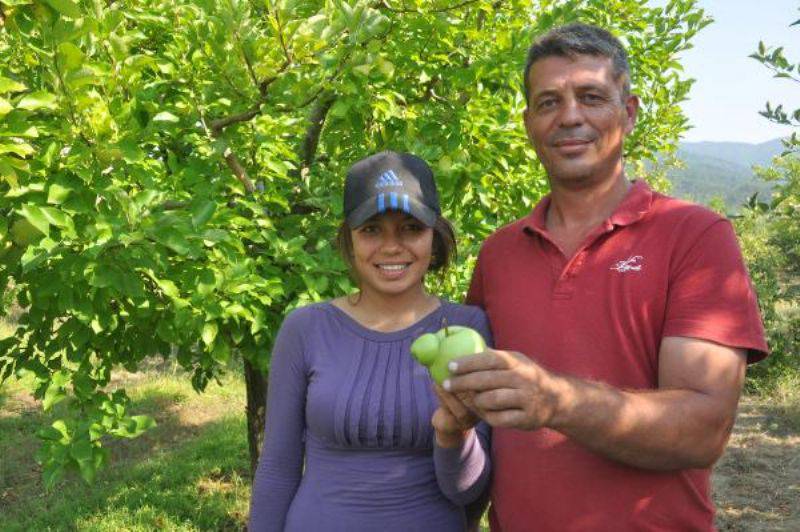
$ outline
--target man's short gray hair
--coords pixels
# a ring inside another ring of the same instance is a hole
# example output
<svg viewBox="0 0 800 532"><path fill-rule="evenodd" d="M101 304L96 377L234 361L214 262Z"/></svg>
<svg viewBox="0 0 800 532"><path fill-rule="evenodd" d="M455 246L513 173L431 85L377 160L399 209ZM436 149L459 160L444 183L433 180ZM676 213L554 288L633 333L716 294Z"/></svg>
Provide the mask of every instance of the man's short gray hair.
<svg viewBox="0 0 800 532"><path fill-rule="evenodd" d="M530 89L529 75L533 64L542 59L553 56L564 57L573 57L577 55L589 55L606 57L612 60L613 73L615 80L623 79L623 99L630 95L630 70L627 54L621 42L608 31L599 27L582 23L572 23L567 25L554 28L534 42L529 49L524 74L524 87L526 103L529 103Z"/></svg>

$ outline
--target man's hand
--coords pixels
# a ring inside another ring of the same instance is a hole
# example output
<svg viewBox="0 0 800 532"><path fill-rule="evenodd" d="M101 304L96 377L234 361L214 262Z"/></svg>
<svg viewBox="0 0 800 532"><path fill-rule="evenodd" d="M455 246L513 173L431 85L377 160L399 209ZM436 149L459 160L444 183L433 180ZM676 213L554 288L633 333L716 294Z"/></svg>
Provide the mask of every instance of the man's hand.
<svg viewBox="0 0 800 532"><path fill-rule="evenodd" d="M450 369L453 376L445 381L444 385L451 393L465 394L467 406L477 412L479 416L492 426L528 430L533 430L545 426L551 421L558 404L557 381L551 373L520 353L488 349L481 353L461 358L450 363ZM471 399L468 392L473 392Z"/></svg>
<svg viewBox="0 0 800 532"><path fill-rule="evenodd" d="M603 456L636 467L657 470L667 470L710 467L724 450L735 417L736 407L745 373L746 353L744 349L730 347L699 339L682 337L665 337L659 350L658 389L625 390L605 384L550 372L520 353L490 350L454 361L451 378L444 381L444 388L455 394L473 393L465 403L492 426L529 430L546 427L557 431Z"/></svg>
<svg viewBox="0 0 800 532"><path fill-rule="evenodd" d="M470 411L465 402L469 401L469 394L462 394L461 398L444 390L436 384L434 389L438 397L440 406L433 414L432 422L435 432L436 443L443 448L453 448L462 444L468 431L477 424L480 418Z"/></svg>

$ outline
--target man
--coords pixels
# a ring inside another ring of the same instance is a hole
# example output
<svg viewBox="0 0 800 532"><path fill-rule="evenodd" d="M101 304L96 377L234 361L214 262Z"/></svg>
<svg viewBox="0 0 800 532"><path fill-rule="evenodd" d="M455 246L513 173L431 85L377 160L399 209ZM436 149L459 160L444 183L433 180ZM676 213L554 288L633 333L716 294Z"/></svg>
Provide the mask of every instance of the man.
<svg viewBox="0 0 800 532"><path fill-rule="evenodd" d="M497 348L450 364L453 374L444 387L466 399L472 409L493 427L492 447L493 469L491 524L493 530L711 530L714 512L710 496L710 468L722 453L733 423L747 363L765 357L767 349L756 302L730 223L707 209L655 193L643 182L626 180L623 164L623 140L634 128L639 100L632 94L626 54L620 43L605 30L579 23L553 30L532 45L525 72L526 108L523 119L530 140L546 170L552 191L528 216L497 231L482 246L467 300L487 310Z"/></svg>

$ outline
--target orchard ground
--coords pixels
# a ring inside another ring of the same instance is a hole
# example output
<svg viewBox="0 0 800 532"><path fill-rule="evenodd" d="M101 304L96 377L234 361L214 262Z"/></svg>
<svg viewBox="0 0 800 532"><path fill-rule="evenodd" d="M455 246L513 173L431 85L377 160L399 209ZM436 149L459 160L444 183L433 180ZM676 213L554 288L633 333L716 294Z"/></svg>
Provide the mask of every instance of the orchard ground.
<svg viewBox="0 0 800 532"><path fill-rule="evenodd" d="M112 386L125 386L132 400L131 410L155 416L159 426L137 439L111 443L112 464L92 487L75 478L64 479L49 494L42 486L40 470L33 457L38 443L33 433L51 418L25 388L32 383L29 378L7 383L0 391L0 513L5 531L28 530L241 530L246 522L250 486L244 415L244 387L235 373L210 386L204 395L193 392L187 377L169 364L152 364L144 373L116 373ZM800 530L800 395L797 383L789 383L769 397L745 396L728 450L713 475L719 530Z"/></svg>

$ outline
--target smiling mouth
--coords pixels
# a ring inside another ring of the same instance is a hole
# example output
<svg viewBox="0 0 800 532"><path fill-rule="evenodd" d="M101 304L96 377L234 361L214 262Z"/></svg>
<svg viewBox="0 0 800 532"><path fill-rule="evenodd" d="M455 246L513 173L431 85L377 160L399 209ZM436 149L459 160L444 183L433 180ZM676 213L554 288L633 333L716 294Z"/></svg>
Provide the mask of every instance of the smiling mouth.
<svg viewBox="0 0 800 532"><path fill-rule="evenodd" d="M570 139L566 140L563 140L553 143L554 146L559 148L564 147L580 146L591 143L591 141L587 139Z"/></svg>
<svg viewBox="0 0 800 532"><path fill-rule="evenodd" d="M411 263L404 263L402 264L377 264L376 267L382 271L391 272L399 272L403 271L409 267Z"/></svg>

